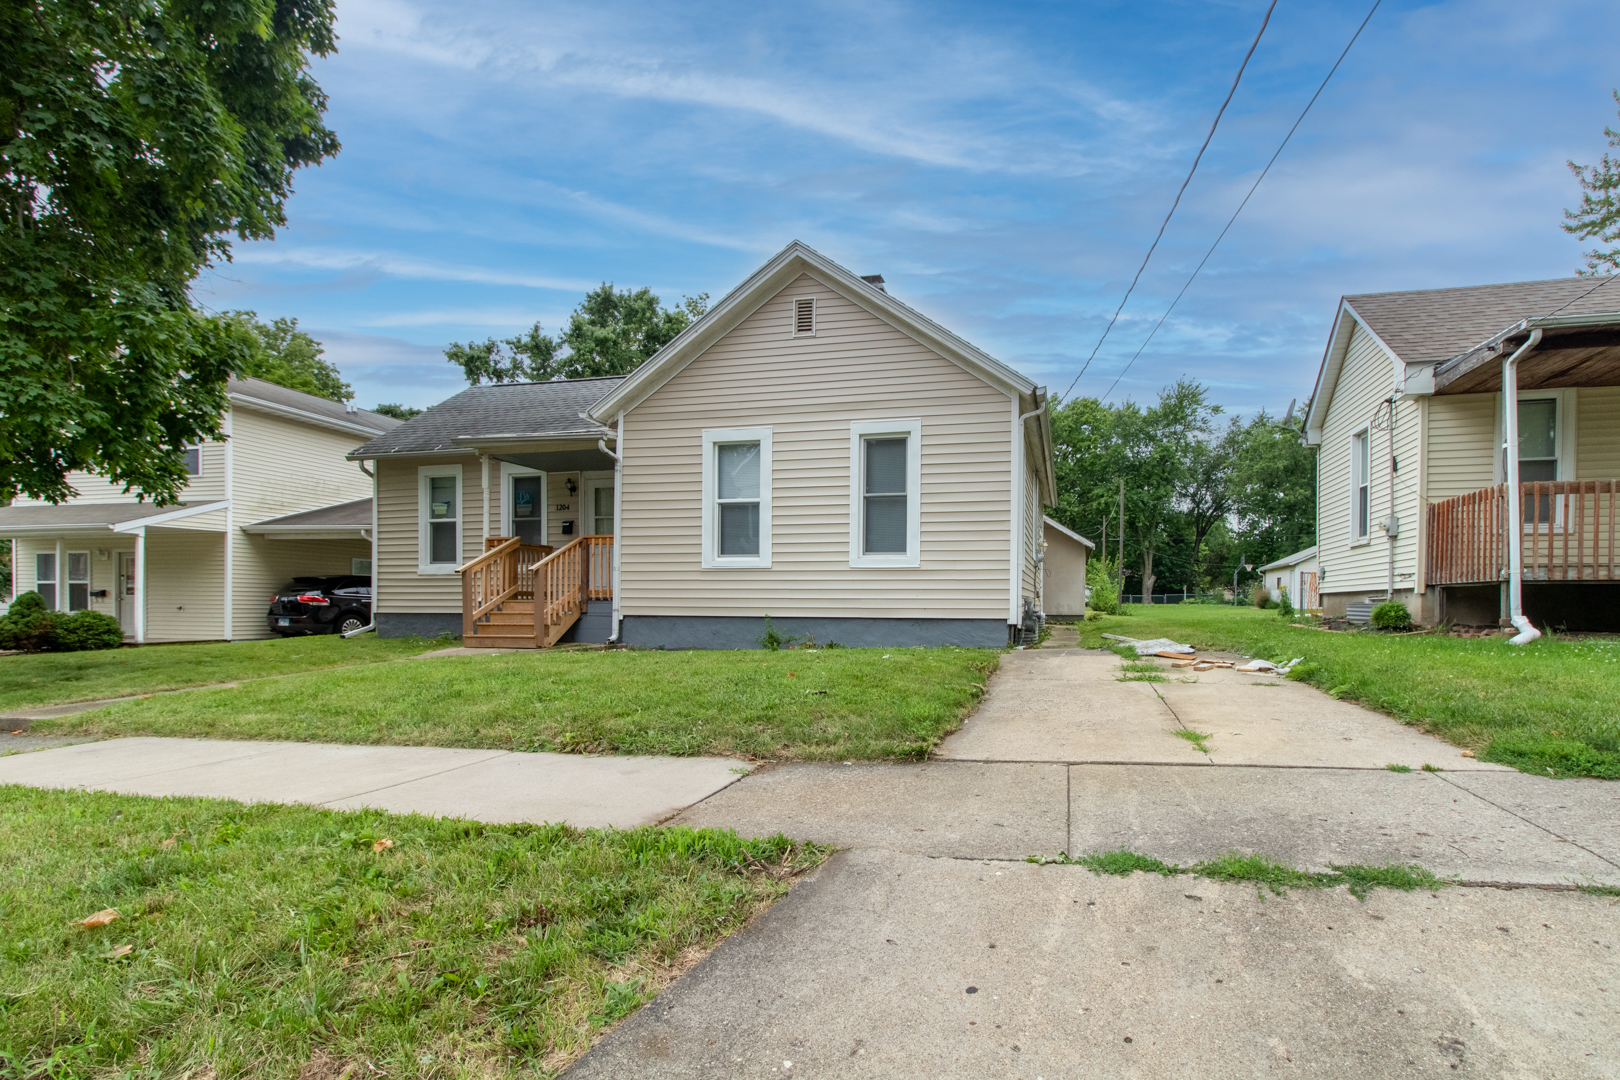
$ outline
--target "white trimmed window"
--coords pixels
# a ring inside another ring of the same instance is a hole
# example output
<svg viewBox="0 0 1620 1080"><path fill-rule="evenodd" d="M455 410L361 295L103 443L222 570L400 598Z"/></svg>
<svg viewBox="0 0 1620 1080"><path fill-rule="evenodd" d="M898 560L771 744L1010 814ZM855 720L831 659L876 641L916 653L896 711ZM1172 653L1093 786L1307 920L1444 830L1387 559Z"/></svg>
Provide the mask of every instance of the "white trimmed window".
<svg viewBox="0 0 1620 1080"><path fill-rule="evenodd" d="M57 554L53 551L35 553L35 590L41 598L48 610L57 610L58 583L57 564Z"/></svg>
<svg viewBox="0 0 1620 1080"><path fill-rule="evenodd" d="M1351 539L1353 543L1369 539L1371 526L1370 463L1370 430L1364 429L1352 436L1351 451Z"/></svg>
<svg viewBox="0 0 1620 1080"><path fill-rule="evenodd" d="M67 569L67 610L72 612L90 609L90 553L86 551L70 551L66 553Z"/></svg>
<svg viewBox="0 0 1620 1080"><path fill-rule="evenodd" d="M702 564L704 568L769 568L771 555L771 427L712 429L703 431L703 502L704 506Z"/></svg>
<svg viewBox="0 0 1620 1080"><path fill-rule="evenodd" d="M911 419L851 422L851 505L850 566L855 567L919 566L920 559L920 460L921 420Z"/></svg>
<svg viewBox="0 0 1620 1080"><path fill-rule="evenodd" d="M200 446L193 446L183 449L183 456L185 469L188 476L200 476L202 471L201 452Z"/></svg>
<svg viewBox="0 0 1620 1080"><path fill-rule="evenodd" d="M462 466L458 465L419 466L419 574L451 574L461 564L462 540Z"/></svg>
<svg viewBox="0 0 1620 1080"><path fill-rule="evenodd" d="M793 313L792 336L799 337L814 336L816 331L816 297L798 297L793 299Z"/></svg>

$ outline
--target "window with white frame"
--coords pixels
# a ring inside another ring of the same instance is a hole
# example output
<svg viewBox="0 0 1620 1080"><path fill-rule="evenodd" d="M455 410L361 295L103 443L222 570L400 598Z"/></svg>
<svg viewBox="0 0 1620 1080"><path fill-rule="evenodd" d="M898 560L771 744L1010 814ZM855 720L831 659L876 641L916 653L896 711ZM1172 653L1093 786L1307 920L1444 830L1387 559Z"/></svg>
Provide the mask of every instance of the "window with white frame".
<svg viewBox="0 0 1620 1080"><path fill-rule="evenodd" d="M770 566L771 428L710 429L703 432L704 477L703 482L704 519L702 565L706 568L762 568Z"/></svg>
<svg viewBox="0 0 1620 1080"><path fill-rule="evenodd" d="M201 449L198 445L184 448L183 456L187 476L201 476Z"/></svg>
<svg viewBox="0 0 1620 1080"><path fill-rule="evenodd" d="M67 569L67 589L68 611L88 610L90 606L90 553L86 551L70 551L66 553Z"/></svg>
<svg viewBox="0 0 1620 1080"><path fill-rule="evenodd" d="M1352 437L1351 453L1351 538L1353 542L1368 539L1371 525L1370 468L1370 430L1363 429Z"/></svg>
<svg viewBox="0 0 1620 1080"><path fill-rule="evenodd" d="M920 559L920 419L856 421L851 424L851 540L850 562L852 566L918 566Z"/></svg>
<svg viewBox="0 0 1620 1080"><path fill-rule="evenodd" d="M461 503L462 469L460 465L419 466L419 573L453 573L461 561Z"/></svg>
<svg viewBox="0 0 1620 1080"><path fill-rule="evenodd" d="M1559 399L1555 397L1542 398L1521 398L1518 403L1518 476L1521 484L1555 481L1559 480ZM1526 525L1545 527L1562 521L1563 498L1556 499L1549 493L1522 499L1522 512Z"/></svg>
<svg viewBox="0 0 1620 1080"><path fill-rule="evenodd" d="M58 593L57 556L54 552L36 552L35 563L35 590L41 598L48 610L56 610Z"/></svg>

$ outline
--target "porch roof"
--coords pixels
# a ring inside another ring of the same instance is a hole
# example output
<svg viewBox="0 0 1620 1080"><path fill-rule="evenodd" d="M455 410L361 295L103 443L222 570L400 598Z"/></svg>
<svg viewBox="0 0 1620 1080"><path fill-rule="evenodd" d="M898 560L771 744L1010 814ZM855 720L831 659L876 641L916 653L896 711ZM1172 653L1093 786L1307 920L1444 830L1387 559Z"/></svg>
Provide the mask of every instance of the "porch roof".
<svg viewBox="0 0 1620 1080"><path fill-rule="evenodd" d="M365 539L372 528L373 499L368 498L319 508L254 523L243 527L245 532L274 538L295 539L323 538L340 539L358 538Z"/></svg>
<svg viewBox="0 0 1620 1080"><path fill-rule="evenodd" d="M130 532L142 527L158 526L227 508L228 500L158 506L145 502L97 503L74 502L55 505L17 505L0 507L0 537L78 536Z"/></svg>
<svg viewBox="0 0 1620 1080"><path fill-rule="evenodd" d="M575 440L594 448L596 440L612 431L584 417L586 410L623 380L621 376L548 382L480 385L468 388L346 455L351 460L377 459L381 457L469 452L486 443L502 447L558 440Z"/></svg>
<svg viewBox="0 0 1620 1080"><path fill-rule="evenodd" d="M1565 314L1521 319L1470 349L1436 365L1433 372L1435 394L1478 393L1500 391L1502 383L1501 361L1525 343L1534 329L1541 329L1543 336L1536 348L1522 357L1518 364L1517 384L1522 389L1540 389L1620 385L1620 310L1585 314ZM1620 302L1620 296L1608 298L1611 305Z"/></svg>

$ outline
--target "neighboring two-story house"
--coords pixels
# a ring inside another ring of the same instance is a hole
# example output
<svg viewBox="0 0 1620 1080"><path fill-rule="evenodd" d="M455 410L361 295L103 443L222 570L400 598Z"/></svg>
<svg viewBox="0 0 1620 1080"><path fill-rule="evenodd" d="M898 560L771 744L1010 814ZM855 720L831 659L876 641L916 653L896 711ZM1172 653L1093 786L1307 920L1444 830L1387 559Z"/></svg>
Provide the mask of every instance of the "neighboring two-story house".
<svg viewBox="0 0 1620 1080"><path fill-rule="evenodd" d="M154 506L96 476L78 473L69 477L78 495L58 506L24 498L0 510L0 539L13 542L12 592L36 591L57 611L96 610L118 618L129 642L152 642L271 637L265 618L271 593L296 576L371 572L372 479L345 456L351 449L400 425L398 420L251 378L230 380L223 438L187 450L188 482L179 505Z"/></svg>
<svg viewBox="0 0 1620 1080"><path fill-rule="evenodd" d="M1422 623L1496 624L1507 617L1509 529L1519 530L1524 610L1533 623L1579 629L1620 629L1620 552L1616 551L1620 450L1620 286L1602 279L1578 278L1501 285L1347 296L1340 302L1307 420L1307 441L1318 447L1318 587L1326 616L1364 615L1370 606L1393 595ZM1507 488L1503 366L1516 354L1520 520L1512 522Z"/></svg>
<svg viewBox="0 0 1620 1080"><path fill-rule="evenodd" d="M1041 605L1042 504L1055 502L1046 391L893 297L878 278L860 278L800 243L784 249L627 378L474 387L348 454L377 468L379 518L376 618L379 634L461 632L467 645L546 647L568 637L649 647L751 647L767 630L847 645L1004 645Z"/></svg>

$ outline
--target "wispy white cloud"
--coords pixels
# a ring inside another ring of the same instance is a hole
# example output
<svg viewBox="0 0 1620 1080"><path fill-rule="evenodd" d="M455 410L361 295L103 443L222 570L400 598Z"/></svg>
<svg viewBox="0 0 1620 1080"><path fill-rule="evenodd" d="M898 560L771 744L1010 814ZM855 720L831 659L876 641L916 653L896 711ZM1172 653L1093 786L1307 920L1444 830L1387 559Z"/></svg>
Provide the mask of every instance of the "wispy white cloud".
<svg viewBox="0 0 1620 1080"><path fill-rule="evenodd" d="M311 269L380 274L401 278L451 282L463 282L571 292L583 292L595 287L599 282L509 272L495 269L437 262L390 253L327 248L292 247L279 244L255 244L236 248L232 261L245 264L294 266Z"/></svg>

